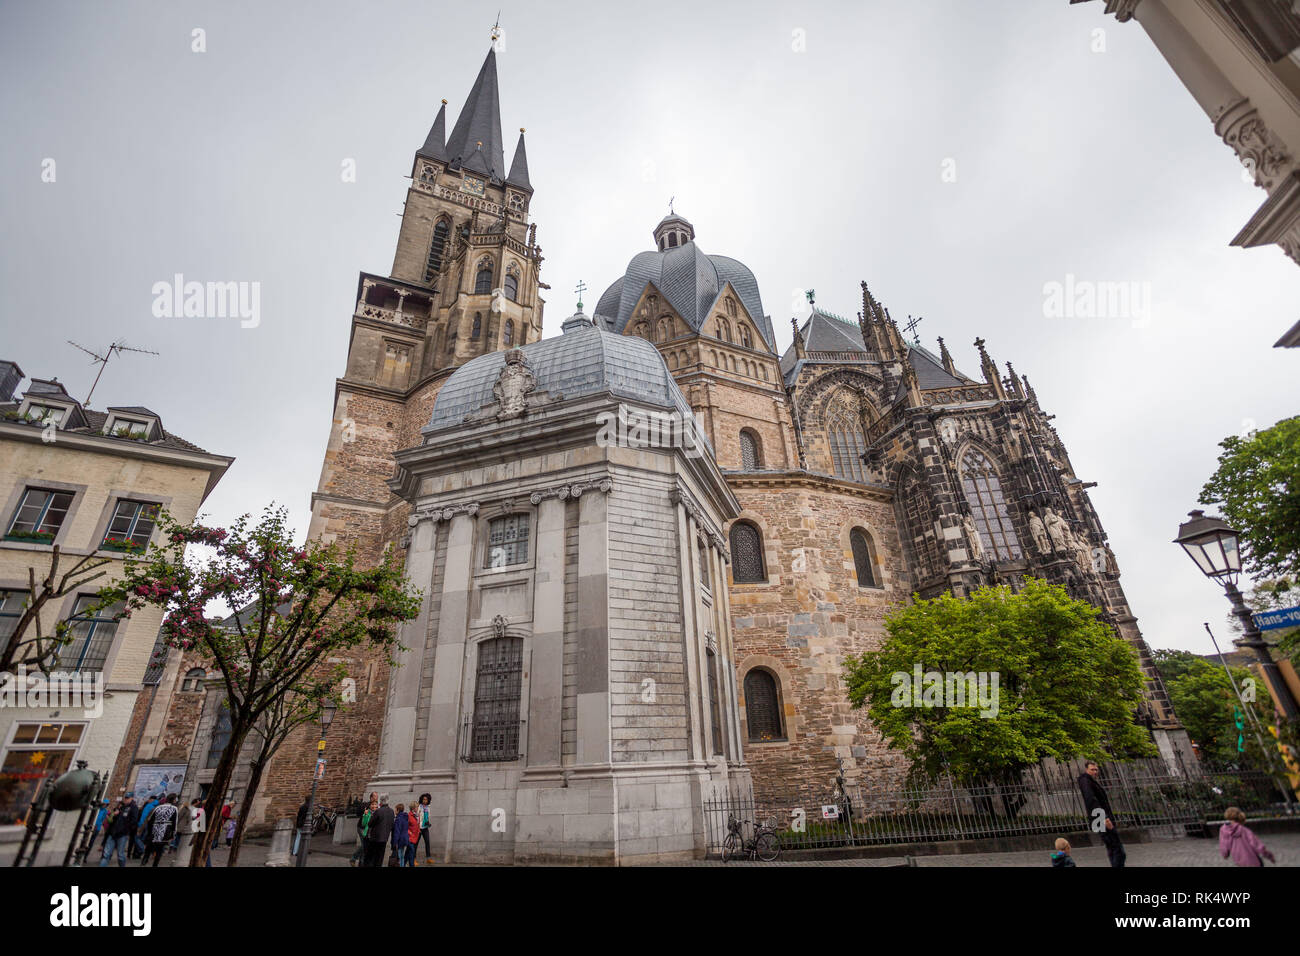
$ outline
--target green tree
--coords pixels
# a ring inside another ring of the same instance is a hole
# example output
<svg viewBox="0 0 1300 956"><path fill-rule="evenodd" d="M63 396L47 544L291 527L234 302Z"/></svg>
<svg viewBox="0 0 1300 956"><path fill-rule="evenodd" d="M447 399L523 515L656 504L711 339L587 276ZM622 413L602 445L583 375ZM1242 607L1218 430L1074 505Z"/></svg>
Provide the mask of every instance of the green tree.
<svg viewBox="0 0 1300 956"><path fill-rule="evenodd" d="M230 739L215 770L206 806L207 819L216 821L242 746L259 723L273 742L287 712L289 720L337 693L339 671L327 659L358 645L385 649L390 659L396 646L395 625L418 614L418 596L404 580L401 562L391 548L374 567L361 567L354 553L312 540L300 547L294 544L283 509L267 509L255 526L246 515L227 529L199 525L183 526L164 513L159 520L166 543L139 558L127 558L121 579L98 593L102 607L123 601L129 610L151 605L166 609L162 632L169 647L198 651L210 670L222 677L231 719ZM217 601L242 610L227 624L212 621L204 611ZM203 867L210 843L201 839L189 865ZM212 549L208 560L186 560L190 544Z"/></svg>
<svg viewBox="0 0 1300 956"><path fill-rule="evenodd" d="M1217 469L1203 488L1199 499L1201 504L1218 507L1227 521L1241 531L1243 557L1248 571L1257 576L1279 578L1300 576L1300 416L1281 420L1270 428L1252 433L1246 437L1230 436L1221 442Z"/></svg>
<svg viewBox="0 0 1300 956"><path fill-rule="evenodd" d="M1239 710L1239 704L1227 674L1221 664L1190 655L1190 665L1180 673L1166 679L1166 688L1175 712L1191 738L1199 747L1202 758L1214 762L1228 762L1242 759L1238 748L1240 735L1233 714ZM1245 668L1235 667L1232 672L1239 688L1246 688L1248 678L1253 682L1253 675ZM1250 734L1250 727L1247 723L1244 733Z"/></svg>
<svg viewBox="0 0 1300 956"><path fill-rule="evenodd" d="M1050 756L1062 761L1081 756L1122 759L1156 754L1146 730L1133 719L1142 694L1143 678L1134 650L1097 616L1101 613L1090 604L1071 598L1063 588L1031 577L1017 594L1005 586L981 588L962 600L949 595L900 607L884 620L888 636L880 650L845 659L844 670L851 706L863 708L892 748L902 751L910 761L913 780L930 782L947 773L964 783L1015 780L1022 769ZM923 672L997 674L999 697L996 716L983 716L977 707L915 705L897 693L919 665Z"/></svg>

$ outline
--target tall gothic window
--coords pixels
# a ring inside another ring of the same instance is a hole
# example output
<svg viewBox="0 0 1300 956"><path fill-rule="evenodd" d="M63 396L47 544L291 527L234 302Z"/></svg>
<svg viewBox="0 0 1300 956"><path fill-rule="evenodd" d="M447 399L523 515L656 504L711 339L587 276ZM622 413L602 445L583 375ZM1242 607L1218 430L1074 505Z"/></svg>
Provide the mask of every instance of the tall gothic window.
<svg viewBox="0 0 1300 956"><path fill-rule="evenodd" d="M767 580L763 560L761 536L756 526L749 522L737 521L732 527L730 533L730 545L732 553L733 576L735 583L759 583Z"/></svg>
<svg viewBox="0 0 1300 956"><path fill-rule="evenodd" d="M720 755L724 753L721 719L721 710L719 704L719 692L717 670L717 659L713 649L706 649L707 660L709 701L712 731L713 754Z"/></svg>
<svg viewBox="0 0 1300 956"><path fill-rule="evenodd" d="M476 274L474 294L491 294L494 272L491 261L485 260L480 264Z"/></svg>
<svg viewBox="0 0 1300 956"><path fill-rule="evenodd" d="M522 676L522 638L502 636L479 643L469 761L511 761L519 758L521 680Z"/></svg>
<svg viewBox="0 0 1300 956"><path fill-rule="evenodd" d="M476 313L473 322L471 334L471 339L476 341L480 338L482 322L481 313Z"/></svg>
<svg viewBox="0 0 1300 956"><path fill-rule="evenodd" d="M963 455L960 467L963 491L985 550L999 560L1013 560L1021 557L1021 549L1006 506L997 471L991 460L981 450L971 447Z"/></svg>
<svg viewBox="0 0 1300 956"><path fill-rule="evenodd" d="M757 437L751 429L745 429L740 432L740 447L742 463L742 468L747 471L757 470L762 464Z"/></svg>
<svg viewBox="0 0 1300 956"><path fill-rule="evenodd" d="M443 254L450 227L448 220L442 219L435 225L426 262L426 267L424 275L424 282L429 283L436 277L441 267Z"/></svg>
<svg viewBox="0 0 1300 956"><path fill-rule="evenodd" d="M771 672L761 668L754 668L747 673L744 683L744 689L748 735L750 741L757 742L786 739L782 726L777 680Z"/></svg>
<svg viewBox="0 0 1300 956"><path fill-rule="evenodd" d="M514 339L514 323L512 319L507 319L504 329L503 336L503 344L507 346L513 345Z"/></svg>
<svg viewBox="0 0 1300 956"><path fill-rule="evenodd" d="M869 535L862 530L854 528L851 533L850 540L854 561L858 587L879 587L880 583L876 580L874 547Z"/></svg>
<svg viewBox="0 0 1300 956"><path fill-rule="evenodd" d="M861 459L867 448L858 411L848 399L840 398L832 405L827 415L827 432L830 445L833 473L839 477L860 482L866 482L865 467Z"/></svg>
<svg viewBox="0 0 1300 956"><path fill-rule="evenodd" d="M511 301L516 301L518 292L518 277L508 272L503 283L504 294L507 299Z"/></svg>

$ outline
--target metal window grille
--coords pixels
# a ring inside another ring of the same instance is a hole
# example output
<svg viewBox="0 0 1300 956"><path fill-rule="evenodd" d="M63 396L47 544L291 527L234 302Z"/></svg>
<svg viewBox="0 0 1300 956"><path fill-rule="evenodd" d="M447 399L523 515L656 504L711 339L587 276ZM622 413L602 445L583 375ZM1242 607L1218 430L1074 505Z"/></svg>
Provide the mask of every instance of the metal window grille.
<svg viewBox="0 0 1300 956"><path fill-rule="evenodd" d="M756 441L753 435L747 431L741 431L740 436L740 445L743 468L748 471L755 470L760 467L760 460Z"/></svg>
<svg viewBox="0 0 1300 956"><path fill-rule="evenodd" d="M748 522L736 522L730 532L730 542L732 554L733 576L736 583L753 583L766 581L766 577L763 560L761 538L756 527Z"/></svg>
<svg viewBox="0 0 1300 956"><path fill-rule="evenodd" d="M1021 558L1021 549L1007 509L997 472L989 458L977 449L971 448L963 455L961 469L963 490L984 548L1001 561Z"/></svg>
<svg viewBox="0 0 1300 956"><path fill-rule="evenodd" d="M521 638L505 637L486 640L479 645L469 754L466 758L471 761L513 761L519 758L520 718L520 705L522 681L523 642Z"/></svg>
<svg viewBox="0 0 1300 956"><path fill-rule="evenodd" d="M69 492L59 492L33 488L27 488L9 529L8 533L45 534L52 535L57 533L65 517L73 499L73 494Z"/></svg>
<svg viewBox="0 0 1300 956"><path fill-rule="evenodd" d="M751 741L784 740L780 717L779 698L775 676L760 667L749 671L745 678L744 687L748 736Z"/></svg>
<svg viewBox="0 0 1300 956"><path fill-rule="evenodd" d="M851 533L850 539L854 560L858 587L877 587L874 572L873 549L867 535L859 529L854 529Z"/></svg>
<svg viewBox="0 0 1300 956"><path fill-rule="evenodd" d="M488 542L485 558L485 567L496 568L526 563L528 559L529 547L529 516L525 514L513 514L494 519L489 523Z"/></svg>

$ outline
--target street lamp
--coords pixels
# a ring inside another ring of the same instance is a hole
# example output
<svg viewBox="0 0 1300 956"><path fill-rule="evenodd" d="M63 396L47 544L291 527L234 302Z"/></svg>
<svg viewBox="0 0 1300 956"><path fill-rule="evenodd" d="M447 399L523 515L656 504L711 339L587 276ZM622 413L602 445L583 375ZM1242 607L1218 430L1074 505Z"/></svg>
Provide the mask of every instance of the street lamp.
<svg viewBox="0 0 1300 956"><path fill-rule="evenodd" d="M1189 520L1180 525L1175 543L1180 544L1205 575L1222 585L1232 605L1232 613L1241 625L1243 637L1234 641L1235 646L1253 649L1276 694L1284 716L1293 720L1298 714L1297 706L1259 630L1236 585L1241 569L1238 532L1221 519L1207 516L1200 509L1189 512Z"/></svg>
<svg viewBox="0 0 1300 956"><path fill-rule="evenodd" d="M304 867L306 863L313 824L314 806L318 785L324 771L325 738L338 706L331 698L322 703L321 718L321 731L318 743L318 759L313 774L312 787L303 824L299 834L299 847L295 866Z"/></svg>

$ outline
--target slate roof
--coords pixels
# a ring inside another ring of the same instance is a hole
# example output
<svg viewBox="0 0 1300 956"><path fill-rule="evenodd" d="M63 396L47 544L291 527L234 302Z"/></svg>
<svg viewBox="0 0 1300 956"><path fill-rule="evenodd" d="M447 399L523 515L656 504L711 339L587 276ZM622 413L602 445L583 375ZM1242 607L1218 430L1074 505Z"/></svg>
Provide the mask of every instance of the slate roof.
<svg viewBox="0 0 1300 956"><path fill-rule="evenodd" d="M503 181L505 167L500 115L495 49L491 47L445 145L445 152L451 165L459 164L465 170L482 174L497 182Z"/></svg>
<svg viewBox="0 0 1300 956"><path fill-rule="evenodd" d="M417 155L444 162L448 161L446 153L445 117L446 111L446 101L444 100L423 146L417 151Z"/></svg>
<svg viewBox="0 0 1300 956"><path fill-rule="evenodd" d="M135 445L145 444L154 447L208 454L206 450L163 429L163 438L152 441L144 442L133 439L104 434L103 427L108 417L108 413L84 408L79 408L86 422L85 426L60 427L60 433L93 436ZM156 414L141 406L115 408L114 411L133 412L140 414L147 414L156 418ZM0 403L0 415L6 412L16 412L20 406L20 402ZM55 394L47 391L34 394Z"/></svg>
<svg viewBox="0 0 1300 956"><path fill-rule="evenodd" d="M529 179L526 151L525 146L524 131L521 129L516 149L506 182L532 192L532 188Z"/></svg>
<svg viewBox="0 0 1300 956"><path fill-rule="evenodd" d="M673 410L688 418L693 413L655 345L641 338L609 332L591 325L586 316L576 316L564 323L564 334L525 345L521 349L536 380L534 394L543 392L564 400L604 393ZM466 417L497 401L493 390L505 362L506 352L498 351L474 358L455 371L439 391L428 425L422 430L426 434L461 425Z"/></svg>
<svg viewBox="0 0 1300 956"><path fill-rule="evenodd" d="M613 332L622 333L632 316L633 310L648 284L652 283L682 318L697 332L702 328L725 283L730 282L767 344L775 349L775 339L770 319L764 314L757 282L753 274L743 263L726 256L706 254L692 241L680 246L642 252L633 257L623 276L606 289L597 302L595 316L607 319Z"/></svg>

